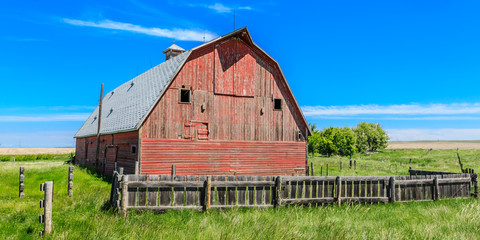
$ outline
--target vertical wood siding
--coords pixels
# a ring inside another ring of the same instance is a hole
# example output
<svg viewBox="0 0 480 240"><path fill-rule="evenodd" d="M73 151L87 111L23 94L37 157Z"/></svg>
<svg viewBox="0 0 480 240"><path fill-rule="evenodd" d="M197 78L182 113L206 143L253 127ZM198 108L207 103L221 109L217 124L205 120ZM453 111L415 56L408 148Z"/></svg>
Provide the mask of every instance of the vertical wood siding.
<svg viewBox="0 0 480 240"><path fill-rule="evenodd" d="M212 174L225 175L288 175L304 173L297 169L303 169L305 165L305 148L303 142L269 142L225 141L204 141L174 140L144 139L142 142L142 155L141 174L170 174L171 170L172 164L176 164L176 173L180 175Z"/></svg>
<svg viewBox="0 0 480 240"><path fill-rule="evenodd" d="M300 140L304 141L305 128L300 121L302 117L298 111L282 77L280 72L268 58L262 55L237 38L233 38L215 45L211 45L193 52L186 63L144 123L143 128L143 138L151 139L184 139L199 140L198 132L195 128L195 122L203 122L208 130L208 140L279 141L295 142L299 140L298 133L302 135ZM179 90L182 86L191 89L191 104L179 103ZM273 111L273 98L282 99L282 111Z"/></svg>

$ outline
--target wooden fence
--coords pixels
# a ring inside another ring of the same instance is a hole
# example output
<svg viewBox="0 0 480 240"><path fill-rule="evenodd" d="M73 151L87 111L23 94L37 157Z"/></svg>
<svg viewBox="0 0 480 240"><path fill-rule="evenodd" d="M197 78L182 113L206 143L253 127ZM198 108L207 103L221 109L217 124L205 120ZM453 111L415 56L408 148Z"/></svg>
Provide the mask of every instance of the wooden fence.
<svg viewBox="0 0 480 240"><path fill-rule="evenodd" d="M276 206L295 205L311 205L315 206L332 203L353 202L371 203L384 202L429 201L447 198L466 197L472 196L470 185L474 185L474 196L478 197L478 183L476 174L427 175L386 177L378 176L340 176L336 177L296 176L215 176L175 175L122 175L115 171L112 187L111 202L116 209L121 210L125 214L128 209L150 210L163 211L171 209L186 209L207 210L211 208L250 207L268 208Z"/></svg>

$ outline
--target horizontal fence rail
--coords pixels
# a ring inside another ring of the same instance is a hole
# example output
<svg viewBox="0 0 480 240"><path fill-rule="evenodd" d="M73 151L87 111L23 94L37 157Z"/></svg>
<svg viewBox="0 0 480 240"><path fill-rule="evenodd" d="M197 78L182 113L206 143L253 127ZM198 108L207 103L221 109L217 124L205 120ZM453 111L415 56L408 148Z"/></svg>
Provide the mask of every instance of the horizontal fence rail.
<svg viewBox="0 0 480 240"><path fill-rule="evenodd" d="M458 173L445 172L433 171L419 170L415 170L411 168L410 167L409 172L410 176L417 175L445 175L456 174Z"/></svg>
<svg viewBox="0 0 480 240"><path fill-rule="evenodd" d="M429 201L450 198L478 196L478 183L476 174L423 175L401 176L340 176L336 177L300 176L249 176L163 175L125 175L115 172L112 185L111 198L111 203L114 208L120 210L125 214L130 209L163 211L167 210L196 209L194 210L222 209L236 207L249 207L266 208L291 205L303 205L320 206L326 204L340 204L344 202L377 203L417 201ZM474 185L474 194L470 192Z"/></svg>

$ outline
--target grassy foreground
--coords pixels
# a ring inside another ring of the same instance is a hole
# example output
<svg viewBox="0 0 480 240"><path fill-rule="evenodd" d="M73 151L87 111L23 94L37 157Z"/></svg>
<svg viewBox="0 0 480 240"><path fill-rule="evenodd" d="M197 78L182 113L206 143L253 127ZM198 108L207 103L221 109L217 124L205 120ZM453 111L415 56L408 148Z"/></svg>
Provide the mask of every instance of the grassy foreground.
<svg viewBox="0 0 480 240"><path fill-rule="evenodd" d="M313 208L290 207L264 210L257 209L199 212L191 211L169 212L164 214L129 212L127 219L123 219L107 208L110 189L109 183L93 175L86 169L76 167L74 179L74 197L67 197L67 172L68 166L57 160L20 163L25 167L25 199L18 199L18 164L4 162L0 163L0 233L0 239L34 239L41 238L38 233L43 228L43 224L38 223L38 215L43 214L43 209L39 208L39 200L43 199L43 193L38 189L41 182L55 179L55 187L53 207L53 232L45 239L284 239L480 239L480 201L473 199L465 199L445 200L437 202L418 202L377 205L348 205ZM458 171L455 165L456 156L442 150L434 150L428 153L432 159L429 163L426 157L421 154L427 151L396 150L365 156L354 156L357 160L371 165L389 162L409 161L410 157L416 159L414 167L429 169L438 164L435 169ZM344 171L331 170L333 174L352 175L391 175L391 172L375 169L355 170L349 170L346 158L332 158L328 159L317 157L312 160L319 166L325 161L336 165L340 159L344 161ZM465 165L479 165L478 154L475 150L469 150L461 155L465 160ZM403 165L394 174L405 174L408 167Z"/></svg>

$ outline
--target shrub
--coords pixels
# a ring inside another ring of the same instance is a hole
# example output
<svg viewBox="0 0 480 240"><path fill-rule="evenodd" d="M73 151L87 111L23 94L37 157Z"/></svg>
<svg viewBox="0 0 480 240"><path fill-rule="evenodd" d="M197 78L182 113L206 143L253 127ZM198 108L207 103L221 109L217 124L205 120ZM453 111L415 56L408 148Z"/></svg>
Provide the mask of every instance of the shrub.
<svg viewBox="0 0 480 240"><path fill-rule="evenodd" d="M3 162L10 161L12 156L8 155L0 155L0 161Z"/></svg>

